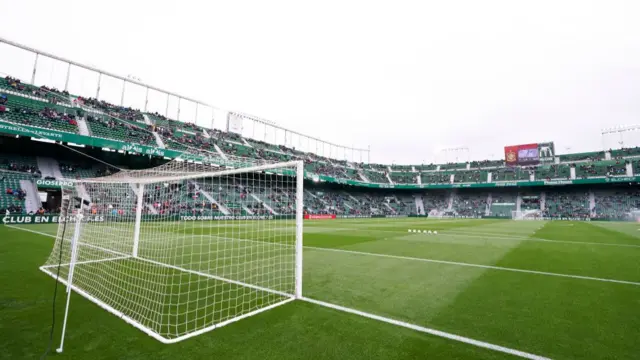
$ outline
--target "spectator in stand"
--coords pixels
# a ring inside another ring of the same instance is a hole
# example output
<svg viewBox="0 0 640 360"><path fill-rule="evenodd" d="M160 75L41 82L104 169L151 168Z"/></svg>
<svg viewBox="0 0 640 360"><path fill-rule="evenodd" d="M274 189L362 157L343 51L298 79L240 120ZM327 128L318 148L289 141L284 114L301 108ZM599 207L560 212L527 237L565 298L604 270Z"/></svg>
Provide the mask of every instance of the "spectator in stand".
<svg viewBox="0 0 640 360"><path fill-rule="evenodd" d="M0 105L6 105L8 103L8 99L7 95L3 94L0 94Z"/></svg>

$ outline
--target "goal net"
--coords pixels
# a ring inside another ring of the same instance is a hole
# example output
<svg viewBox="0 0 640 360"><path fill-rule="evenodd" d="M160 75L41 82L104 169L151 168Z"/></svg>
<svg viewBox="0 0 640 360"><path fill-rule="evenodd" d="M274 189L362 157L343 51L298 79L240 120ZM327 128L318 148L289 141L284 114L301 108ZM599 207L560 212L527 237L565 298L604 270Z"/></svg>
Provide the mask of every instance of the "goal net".
<svg viewBox="0 0 640 360"><path fill-rule="evenodd" d="M243 167L231 169L174 160L158 168L134 171L123 171L107 177L76 180L73 187L63 189L62 218L52 252L41 269L84 297L164 343L173 343L275 307L302 296L302 161Z"/></svg>
<svg viewBox="0 0 640 360"><path fill-rule="evenodd" d="M513 210L512 213L512 219L515 220L541 220L542 218L542 211L540 210L529 210L519 211Z"/></svg>

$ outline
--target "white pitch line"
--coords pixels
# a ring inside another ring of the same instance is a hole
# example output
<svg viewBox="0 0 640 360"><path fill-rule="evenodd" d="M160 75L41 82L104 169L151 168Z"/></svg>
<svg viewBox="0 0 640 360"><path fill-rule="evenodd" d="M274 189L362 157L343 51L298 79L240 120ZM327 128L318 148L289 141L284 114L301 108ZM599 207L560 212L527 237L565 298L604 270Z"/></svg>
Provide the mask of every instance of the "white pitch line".
<svg viewBox="0 0 640 360"><path fill-rule="evenodd" d="M476 238L486 238L490 236L498 240L527 241L568 244L589 245L604 246L617 247L640 248L640 245L632 244L603 243L597 242L571 241L555 240L533 237L511 236L505 233L477 233L471 234L467 232L456 231L451 229L442 229L438 236L460 236ZM405 232L397 230L373 229L368 229L364 230L355 228L332 228L333 232L343 231L373 232L373 233L378 232L401 233L406 234ZM498 236L500 235L506 235L504 236Z"/></svg>
<svg viewBox="0 0 640 360"><path fill-rule="evenodd" d="M570 241L562 240L554 240L542 238L532 237L520 237L506 236L497 236L493 234L487 234L483 233L471 234L459 232L448 230L441 230L447 233L439 233L438 236L459 236L479 238L485 238L490 237L494 239L502 240L525 241L543 242L552 243L570 244L589 245L603 246L622 247L640 248L640 245L632 244L601 243L599 242Z"/></svg>
<svg viewBox="0 0 640 360"><path fill-rule="evenodd" d="M530 270L495 266L460 262L422 258L411 257L395 255L365 252L333 248L329 248L310 246L304 246L304 248L317 250L355 254L398 259L453 265L482 268L496 270L543 275L594 281L615 283L640 286L640 282L636 282L621 280L566 274ZM46 236L55 238L57 236L31 230L15 227L16 229L23 230ZM242 239L231 239L238 241L243 241L273 244L256 240ZM280 244L283 246L292 246L294 245ZM201 237L206 235L197 235ZM13 228L14 226L7 225Z"/></svg>
<svg viewBox="0 0 640 360"><path fill-rule="evenodd" d="M41 235L50 237L55 238L58 236L54 234L51 234L27 229L13 225L5 225L6 227L13 228L18 230L25 231Z"/></svg>
<svg viewBox="0 0 640 360"><path fill-rule="evenodd" d="M132 258L132 256L122 256L118 257L93 260L81 261L75 262L75 266L76 265L95 263L119 260ZM72 264L70 263L63 263L65 264L61 264L45 265L41 267L44 269L52 267L65 266L69 266Z"/></svg>
<svg viewBox="0 0 640 360"><path fill-rule="evenodd" d="M528 359L537 360L549 360L549 358L509 348L481 341L433 329L373 314L342 306L313 299L302 297L301 300L334 309L368 318L398 326L448 339L453 340L480 347Z"/></svg>
<svg viewBox="0 0 640 360"><path fill-rule="evenodd" d="M612 279L575 275L555 273L531 270L495 266L469 263L457 262L413 257L394 255L374 253L349 250L309 246L305 246L305 248L326 251L337 252L380 257L415 261L462 266L473 267L496 270L542 275L595 281L617 283L638 286L640 286L640 282L636 282Z"/></svg>

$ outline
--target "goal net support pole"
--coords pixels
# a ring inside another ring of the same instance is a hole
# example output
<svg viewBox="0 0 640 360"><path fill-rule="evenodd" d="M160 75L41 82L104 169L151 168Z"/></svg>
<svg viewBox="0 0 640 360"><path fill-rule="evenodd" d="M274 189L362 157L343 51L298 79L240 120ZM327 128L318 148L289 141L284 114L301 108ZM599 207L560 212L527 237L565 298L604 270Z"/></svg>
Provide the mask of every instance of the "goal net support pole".
<svg viewBox="0 0 640 360"><path fill-rule="evenodd" d="M136 215L134 229L133 249L132 253L133 257L138 257L139 240L140 236L140 230L142 214L143 201L144 189L144 185L140 184L138 188L136 208Z"/></svg>
<svg viewBox="0 0 640 360"><path fill-rule="evenodd" d="M60 345L56 350L57 353L62 353L63 349L66 330L69 311L70 302L74 271L77 260L78 250L78 244L81 231L81 225L83 217L82 211L83 209L83 202L81 199L80 204L80 209L76 215L74 232L72 237L71 246L71 256L69 268L69 275L68 275L66 291L67 295L61 336ZM67 213L67 218L63 221L69 221ZM74 200L70 199L71 203Z"/></svg>
<svg viewBox="0 0 640 360"><path fill-rule="evenodd" d="M303 190L304 170L303 163L299 163L296 168L296 237L295 242L296 262L295 279L296 283L295 292L296 299L301 299L303 295L302 290L303 262L302 263L303 253Z"/></svg>

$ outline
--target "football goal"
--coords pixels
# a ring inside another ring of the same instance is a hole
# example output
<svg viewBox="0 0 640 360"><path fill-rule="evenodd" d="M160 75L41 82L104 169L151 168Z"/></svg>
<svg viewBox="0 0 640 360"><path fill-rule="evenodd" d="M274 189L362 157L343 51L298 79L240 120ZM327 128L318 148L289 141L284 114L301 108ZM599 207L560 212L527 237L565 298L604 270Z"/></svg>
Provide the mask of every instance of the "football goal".
<svg viewBox="0 0 640 360"><path fill-rule="evenodd" d="M512 219L515 220L542 220L542 211L540 210L523 210L519 211L515 210L512 210Z"/></svg>
<svg viewBox="0 0 640 360"><path fill-rule="evenodd" d="M72 290L163 343L174 343L276 307L302 297L302 255L303 163L299 161L269 164L236 164L225 167L175 160L156 168L141 170L124 170L110 176L73 181L73 186L63 189L61 218L52 252L41 270L66 285L67 295L61 342L58 351L62 351L70 308L70 294Z"/></svg>

